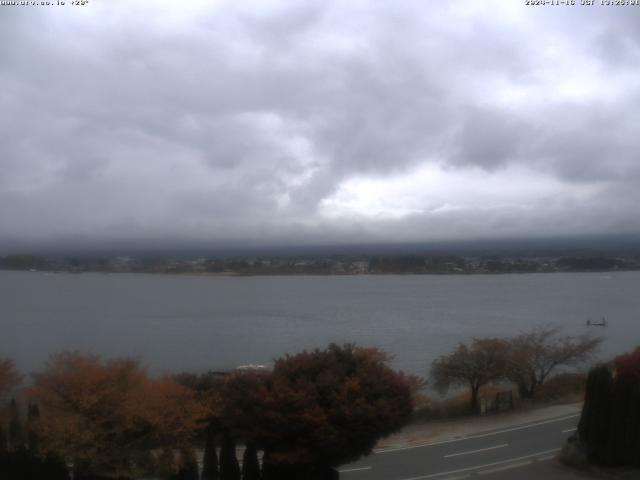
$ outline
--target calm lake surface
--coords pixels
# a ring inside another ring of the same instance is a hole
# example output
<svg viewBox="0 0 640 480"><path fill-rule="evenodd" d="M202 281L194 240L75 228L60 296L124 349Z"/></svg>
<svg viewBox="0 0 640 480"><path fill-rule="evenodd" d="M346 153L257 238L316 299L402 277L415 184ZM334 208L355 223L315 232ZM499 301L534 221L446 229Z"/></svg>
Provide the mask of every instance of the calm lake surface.
<svg viewBox="0 0 640 480"><path fill-rule="evenodd" d="M248 363L269 364L275 357L336 342L353 342L366 346L378 346L395 355L394 366L424 376L431 360L474 336L507 336L548 321L563 325L567 334L598 333L606 339L599 353L604 357L622 352L640 344L640 272L607 273L485 275L304 277L211 277L127 274L56 274L0 271L0 357L12 357L25 373L42 369L50 352L72 349L112 356L138 356L153 372L229 368ZM609 328L585 327L586 320L605 317L609 320Z"/></svg>

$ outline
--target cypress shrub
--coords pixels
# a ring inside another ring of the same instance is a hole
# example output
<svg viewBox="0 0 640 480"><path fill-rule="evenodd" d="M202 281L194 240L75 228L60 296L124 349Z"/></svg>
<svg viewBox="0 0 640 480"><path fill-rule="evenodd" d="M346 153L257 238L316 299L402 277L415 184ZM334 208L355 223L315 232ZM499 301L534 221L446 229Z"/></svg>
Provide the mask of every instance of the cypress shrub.
<svg viewBox="0 0 640 480"><path fill-rule="evenodd" d="M310 476L309 480L339 480L339 472L332 468L326 467L328 468L316 468Z"/></svg>
<svg viewBox="0 0 640 480"><path fill-rule="evenodd" d="M590 435L589 429L591 416L594 415L594 410L593 406L596 386L595 385L596 378L595 369L591 369L588 374L585 389L585 396L577 431L579 440L582 445L587 445Z"/></svg>
<svg viewBox="0 0 640 480"><path fill-rule="evenodd" d="M75 461L73 464L73 468L72 475L74 480L95 480L95 476L93 474L91 470L91 466L88 461Z"/></svg>
<svg viewBox="0 0 640 480"><path fill-rule="evenodd" d="M249 442L246 446L243 457L242 476L242 480L260 480L261 477L260 472L259 459L258 461L257 450L254 443Z"/></svg>
<svg viewBox="0 0 640 480"><path fill-rule="evenodd" d="M615 437L611 441L617 441L618 449L615 451L619 453L614 459L616 464L625 465L640 466L640 382L633 382L628 379L617 379L616 384L622 384L619 394L625 396L618 400L614 406L614 415L619 418L616 424ZM620 407L620 411L616 410Z"/></svg>
<svg viewBox="0 0 640 480"><path fill-rule="evenodd" d="M40 417L39 407L35 404L29 404L28 408L27 417L27 442L29 450L33 453L36 454L38 450L38 437L36 429L36 424Z"/></svg>
<svg viewBox="0 0 640 480"><path fill-rule="evenodd" d="M616 391L616 396L613 407L613 415L621 417L616 421L615 429L612 433L618 446L616 450L615 462L622 465L640 465L640 346L633 351L619 356L614 360Z"/></svg>
<svg viewBox="0 0 640 480"><path fill-rule="evenodd" d="M167 447L163 448L158 457L156 464L156 475L164 479L171 479L175 476L176 472L174 454L172 450Z"/></svg>
<svg viewBox="0 0 640 480"><path fill-rule="evenodd" d="M616 374L614 378L612 367L605 365L594 367L589 373L586 389L585 400L578 428L579 444L585 449L588 463L605 466L640 466L640 377L628 374L628 365L621 364L620 359L634 358L628 355L616 359Z"/></svg>
<svg viewBox="0 0 640 480"><path fill-rule="evenodd" d="M181 453L180 465L176 476L176 480L199 480L198 464L196 458L195 453L192 448L187 448L189 449L184 449Z"/></svg>
<svg viewBox="0 0 640 480"><path fill-rule="evenodd" d="M632 413L631 411L633 398L632 397L634 388L631 383L622 378L616 378L613 384L611 397L610 412L610 428L608 436L606 463L612 465L619 465L630 464L631 458L630 454L633 447L631 436L634 425L629 422L629 417Z"/></svg>
<svg viewBox="0 0 640 480"><path fill-rule="evenodd" d="M64 462L57 458L52 457L48 457L41 459L25 448L21 448L6 454L0 457L0 478L10 480L69 480L69 472Z"/></svg>
<svg viewBox="0 0 640 480"><path fill-rule="evenodd" d="M216 449L216 444L215 431L212 425L207 428L204 450L203 463L202 480L219 480L218 459Z"/></svg>
<svg viewBox="0 0 640 480"><path fill-rule="evenodd" d="M236 447L235 442L228 429L226 427L224 430L221 450L220 455L220 480L240 480L241 476L240 469L236 455Z"/></svg>
<svg viewBox="0 0 640 480"><path fill-rule="evenodd" d="M9 448L12 450L19 450L25 446L25 438L24 431L21 419L19 406L15 398L12 398L10 405L9 437Z"/></svg>
<svg viewBox="0 0 640 480"><path fill-rule="evenodd" d="M50 480L69 480L69 470L65 462L59 457L51 455L46 457L42 462L42 466L41 467L44 473L39 478Z"/></svg>
<svg viewBox="0 0 640 480"><path fill-rule="evenodd" d="M0 458L4 456L7 452L7 438L2 420L2 418L0 415Z"/></svg>
<svg viewBox="0 0 640 480"><path fill-rule="evenodd" d="M3 460L0 466L0 478L28 480L35 479L36 472L35 469L36 465L32 462L32 458L24 448L17 448L4 455Z"/></svg>
<svg viewBox="0 0 640 480"><path fill-rule="evenodd" d="M272 456L268 450L266 450L263 455L262 470L262 480L311 480L310 475L309 467L305 465L292 465L273 462Z"/></svg>
<svg viewBox="0 0 640 480"><path fill-rule="evenodd" d="M143 450L133 455L132 462L135 467L136 475L141 478L154 478L158 470L158 460L151 450Z"/></svg>
<svg viewBox="0 0 640 480"><path fill-rule="evenodd" d="M629 428L632 433L630 437L633 445L631 452L633 460L632 465L640 467L640 382L635 385L631 413L629 417Z"/></svg>
<svg viewBox="0 0 640 480"><path fill-rule="evenodd" d="M590 463L604 465L608 463L608 447L610 416L610 402L612 386L612 376L610 368L604 364L593 369L589 375L593 380L587 384L589 389L589 383L592 390L587 390L586 394L589 399L590 407L586 421L586 434L587 458Z"/></svg>
<svg viewBox="0 0 640 480"><path fill-rule="evenodd" d="M262 480L277 480L277 471L275 468L274 464L270 461L270 457L269 453L266 449L263 454L262 471Z"/></svg>

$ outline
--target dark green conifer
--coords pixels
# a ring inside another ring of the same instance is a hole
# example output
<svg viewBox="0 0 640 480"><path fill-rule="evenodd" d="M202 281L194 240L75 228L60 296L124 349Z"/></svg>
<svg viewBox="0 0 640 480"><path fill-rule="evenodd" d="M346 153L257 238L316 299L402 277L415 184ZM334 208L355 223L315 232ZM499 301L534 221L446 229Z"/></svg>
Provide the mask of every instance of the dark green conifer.
<svg viewBox="0 0 640 480"><path fill-rule="evenodd" d="M628 419L629 442L630 443L629 452L630 457L633 461L629 464L636 467L640 467L640 382L637 382L634 387L630 413Z"/></svg>
<svg viewBox="0 0 640 480"><path fill-rule="evenodd" d="M220 455L220 480L240 480L241 474L239 465L236 454L236 447L235 442L228 429L224 428L222 444Z"/></svg>
<svg viewBox="0 0 640 480"><path fill-rule="evenodd" d="M603 465L608 463L609 456L608 443L610 432L611 405L610 400L613 379L611 369L605 365L600 365L590 371L587 381L587 389L585 395L585 404L579 424L579 435L582 442L586 447L587 456L589 463Z"/></svg>
<svg viewBox="0 0 640 480"><path fill-rule="evenodd" d="M588 462L593 464L614 466L631 465L640 466L640 377L620 374L620 365L616 365L616 374L614 378L612 367L601 364L590 371L587 381L584 406L578 427L579 442L586 450Z"/></svg>
<svg viewBox="0 0 640 480"><path fill-rule="evenodd" d="M198 464L196 458L195 453L192 448L186 448L181 452L180 459L180 463L176 477L176 480L199 480Z"/></svg>
<svg viewBox="0 0 640 480"><path fill-rule="evenodd" d="M49 480L69 480L69 470L65 462L60 458L52 455L46 457L42 462L41 467L44 474L39 477L45 479Z"/></svg>
<svg viewBox="0 0 640 480"><path fill-rule="evenodd" d="M591 369L588 374L585 387L585 396L577 430L579 440L583 445L587 445L590 435L589 429L590 425L590 419L593 414L593 403L595 395L595 386L596 376L594 373L594 369Z"/></svg>
<svg viewBox="0 0 640 480"><path fill-rule="evenodd" d="M640 380L636 381L627 377L617 376L615 380L612 398L612 405L609 459L611 465L640 465Z"/></svg>
<svg viewBox="0 0 640 480"><path fill-rule="evenodd" d="M7 438L2 420L2 418L0 415L0 457L2 457L7 451Z"/></svg>
<svg viewBox="0 0 640 480"><path fill-rule="evenodd" d="M38 448L38 437L36 427L37 421L39 420L40 416L39 408L37 404L29 404L28 408L27 417L27 441L29 450L34 454L37 454Z"/></svg>
<svg viewBox="0 0 640 480"><path fill-rule="evenodd" d="M606 445L607 449L604 463L612 465L619 464L624 464L628 453L629 445L627 437L627 426L629 411L629 405L632 393L632 385L622 379L618 378L613 382L609 405L610 415L609 428Z"/></svg>
<svg viewBox="0 0 640 480"><path fill-rule="evenodd" d="M257 450L254 444L250 442L248 442L245 449L243 457L242 474L242 480L259 480L261 479L259 462L257 454Z"/></svg>
<svg viewBox="0 0 640 480"><path fill-rule="evenodd" d="M10 405L9 436L9 450L18 450L25 447L25 439L24 430L21 419L19 406L15 398L12 398Z"/></svg>
<svg viewBox="0 0 640 480"><path fill-rule="evenodd" d="M174 478L176 472L174 455L172 450L166 447L162 449L157 460L157 476L164 479Z"/></svg>
<svg viewBox="0 0 640 480"><path fill-rule="evenodd" d="M204 449L203 462L202 480L219 480L218 459L216 449L216 438L214 426L209 426L207 429Z"/></svg>
<svg viewBox="0 0 640 480"><path fill-rule="evenodd" d="M73 476L72 474L74 480L93 480L94 475L93 475L90 463L87 461L75 461L73 465Z"/></svg>

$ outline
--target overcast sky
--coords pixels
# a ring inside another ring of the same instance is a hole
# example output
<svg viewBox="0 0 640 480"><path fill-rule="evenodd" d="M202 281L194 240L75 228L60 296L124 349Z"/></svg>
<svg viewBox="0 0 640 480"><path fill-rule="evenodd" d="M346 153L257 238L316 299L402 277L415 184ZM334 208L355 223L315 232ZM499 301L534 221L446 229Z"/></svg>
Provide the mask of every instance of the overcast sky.
<svg viewBox="0 0 640 480"><path fill-rule="evenodd" d="M268 244L412 241L482 238L532 237L640 232L640 7L525 6L524 1L231 1L91 0L86 7L0 6L0 242L53 242L74 239L88 242L149 240Z"/></svg>

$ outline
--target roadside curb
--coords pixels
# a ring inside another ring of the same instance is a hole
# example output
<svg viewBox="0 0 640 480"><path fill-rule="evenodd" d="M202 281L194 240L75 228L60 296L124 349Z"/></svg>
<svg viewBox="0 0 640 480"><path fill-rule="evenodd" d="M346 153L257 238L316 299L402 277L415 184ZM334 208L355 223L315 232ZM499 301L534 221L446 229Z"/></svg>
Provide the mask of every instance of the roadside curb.
<svg viewBox="0 0 640 480"><path fill-rule="evenodd" d="M479 417L469 417L453 420L441 420L418 424L410 424L399 432L380 441L373 452L380 452L424 446L439 443L445 443L476 436L489 435L497 431L520 428L526 425L556 420L560 418L578 415L582 407L582 402L570 404L549 406L530 410L505 413Z"/></svg>

